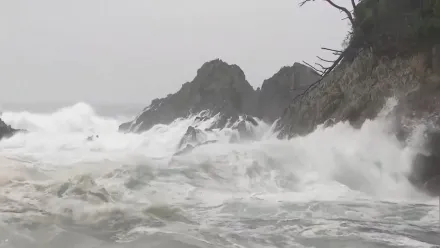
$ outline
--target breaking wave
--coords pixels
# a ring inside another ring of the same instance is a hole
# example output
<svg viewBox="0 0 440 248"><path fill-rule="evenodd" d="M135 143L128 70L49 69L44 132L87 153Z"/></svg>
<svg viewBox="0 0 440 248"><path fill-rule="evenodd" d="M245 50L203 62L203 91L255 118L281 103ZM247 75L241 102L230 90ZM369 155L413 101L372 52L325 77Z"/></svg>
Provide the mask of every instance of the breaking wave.
<svg viewBox="0 0 440 248"><path fill-rule="evenodd" d="M388 105L376 120L368 121L358 130L345 123L339 123L329 128L319 127L309 135L288 140L277 139L272 126L257 120L258 126L247 125L247 129L253 134L251 138L232 141L231 137L241 135L234 128L208 130L216 117L202 120L196 116L177 120L168 125L160 124L141 134L118 133L118 126L124 119L99 117L90 105L80 103L49 114L22 112L4 112L0 118L14 127L29 130L0 142L0 186L0 247L65 247L66 242L84 247L140 247L147 242L153 247L353 247L388 247L392 246L427 247L440 241L435 233L438 216L436 201L416 191L406 179L411 161L418 148L416 133L410 146L402 146L390 132L386 114L390 109ZM203 133L204 141L211 140L217 141L194 147L191 151L178 155L179 143L190 125Z"/></svg>

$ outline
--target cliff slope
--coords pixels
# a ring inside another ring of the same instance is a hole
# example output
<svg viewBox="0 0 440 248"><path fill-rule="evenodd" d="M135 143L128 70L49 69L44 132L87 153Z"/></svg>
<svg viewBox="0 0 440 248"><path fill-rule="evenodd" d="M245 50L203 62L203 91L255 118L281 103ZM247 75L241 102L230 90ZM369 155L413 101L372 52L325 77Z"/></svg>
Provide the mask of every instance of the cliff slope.
<svg viewBox="0 0 440 248"><path fill-rule="evenodd" d="M294 63L294 66L285 67L281 68L277 73L270 78L264 81L262 85L258 100L258 107L259 117L270 124L281 117L285 109L295 97L302 93L312 84L319 80L320 76L312 69L300 63Z"/></svg>

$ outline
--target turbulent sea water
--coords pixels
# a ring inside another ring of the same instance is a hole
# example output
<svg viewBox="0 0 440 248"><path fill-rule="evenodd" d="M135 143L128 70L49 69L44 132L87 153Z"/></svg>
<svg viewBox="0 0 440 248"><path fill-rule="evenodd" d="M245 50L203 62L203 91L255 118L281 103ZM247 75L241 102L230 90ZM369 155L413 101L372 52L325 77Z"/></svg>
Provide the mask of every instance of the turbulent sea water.
<svg viewBox="0 0 440 248"><path fill-rule="evenodd" d="M276 139L271 127L263 123L254 130L254 139L228 143L235 131L226 129L207 134L209 138L220 142L199 146L191 152L180 156L173 156L181 138L188 126L208 127L213 119L196 123L195 117L177 120L169 125L157 125L143 134L125 134L116 132L122 119L99 116L88 104L80 103L51 113L3 112L2 119L16 128L23 128L30 131L0 142L0 247L94 247L156 247L160 248L179 247L421 247L439 247L440 243L438 199L428 197L416 191L405 178L412 158L419 148L422 139L415 132L409 145L404 148L388 131L388 123L382 118L366 122L361 129L354 129L344 122L329 128L319 128L308 136L285 140ZM86 141L88 135L100 135L96 140Z"/></svg>

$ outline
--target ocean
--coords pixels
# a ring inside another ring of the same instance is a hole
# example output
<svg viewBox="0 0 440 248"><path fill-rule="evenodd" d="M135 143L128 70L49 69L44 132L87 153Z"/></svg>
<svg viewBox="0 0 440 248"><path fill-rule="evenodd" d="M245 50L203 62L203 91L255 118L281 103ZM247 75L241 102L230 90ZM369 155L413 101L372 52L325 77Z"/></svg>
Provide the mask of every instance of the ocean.
<svg viewBox="0 0 440 248"><path fill-rule="evenodd" d="M440 247L439 218L439 200L424 195L413 188L406 178L413 156L419 151L422 140L420 132L414 132L408 146L402 146L389 131L389 123L381 115L375 120L368 121L359 129L354 129L347 123L339 123L329 128L319 127L309 135L288 140L277 139L273 126L257 121L261 124L253 129L253 138L231 143L229 138L237 132L231 129L215 130L206 134L209 139L219 141L197 147L189 153L176 156L177 146L190 125L204 130L216 117L203 121L196 120L196 116L177 120L168 125L157 125L142 134L118 133L118 125L133 118L142 108L100 108L84 103L77 103L70 106L47 108L43 111L3 108L1 118L13 127L29 130L0 142L0 247L46 248L151 247L163 248L178 247L232 247L236 248L291 247ZM382 114L386 114L389 108L384 107ZM86 138L98 135L93 141Z"/></svg>

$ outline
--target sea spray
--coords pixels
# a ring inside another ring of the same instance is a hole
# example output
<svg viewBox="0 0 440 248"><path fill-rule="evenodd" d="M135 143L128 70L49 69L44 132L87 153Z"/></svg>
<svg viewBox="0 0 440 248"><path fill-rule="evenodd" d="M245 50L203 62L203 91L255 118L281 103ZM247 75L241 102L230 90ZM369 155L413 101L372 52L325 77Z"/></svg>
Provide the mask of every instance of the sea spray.
<svg viewBox="0 0 440 248"><path fill-rule="evenodd" d="M142 133L118 133L119 120L98 116L88 104L81 103L59 110L51 114L4 112L1 118L15 127L28 129L29 133L22 133L0 142L1 164L0 221L11 230L0 235L5 240L55 248L60 239L83 247L108 246L110 241L116 247L136 247L142 244L156 242L159 247L189 245L201 247L263 246L268 247L350 246L399 245L426 247L439 241L431 231L436 230L438 219L438 201L415 190L406 178L416 147L402 145L390 131L386 112L375 120L368 121L358 130L346 123L339 123L327 128L319 127L311 134L286 140L275 139L273 126L257 121L254 138L229 142L238 131L230 128L208 130L214 119L199 120L196 115L176 120L169 124L159 124ZM218 142L198 146L187 153L175 156L179 143L189 126L196 127ZM86 139L91 134L100 136L90 141Z"/></svg>

